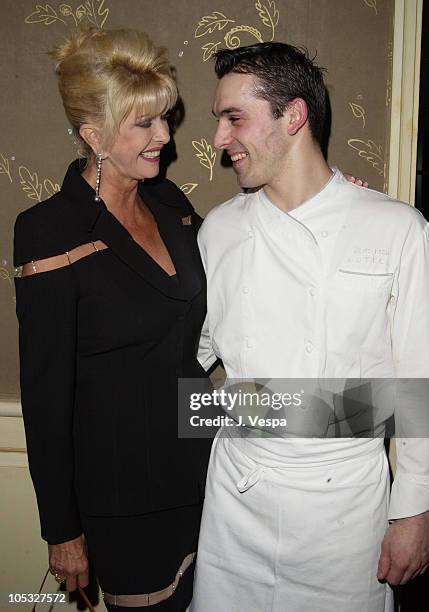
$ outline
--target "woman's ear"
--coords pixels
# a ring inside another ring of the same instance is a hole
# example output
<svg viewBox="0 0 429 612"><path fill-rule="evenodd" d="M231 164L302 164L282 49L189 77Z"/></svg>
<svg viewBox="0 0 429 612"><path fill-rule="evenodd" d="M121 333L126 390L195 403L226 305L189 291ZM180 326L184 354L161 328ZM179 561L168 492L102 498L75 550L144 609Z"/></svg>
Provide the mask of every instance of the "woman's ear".
<svg viewBox="0 0 429 612"><path fill-rule="evenodd" d="M80 137L84 140L87 145L90 146L95 155L102 152L102 145L100 136L98 128L92 124L82 124L79 129L79 133Z"/></svg>

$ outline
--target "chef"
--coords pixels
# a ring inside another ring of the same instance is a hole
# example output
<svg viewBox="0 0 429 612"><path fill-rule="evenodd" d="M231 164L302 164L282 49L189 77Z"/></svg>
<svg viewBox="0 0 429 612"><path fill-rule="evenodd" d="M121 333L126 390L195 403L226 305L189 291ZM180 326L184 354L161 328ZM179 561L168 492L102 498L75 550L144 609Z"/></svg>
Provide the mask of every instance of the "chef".
<svg viewBox="0 0 429 612"><path fill-rule="evenodd" d="M326 109L326 93L321 70L298 49L282 43L264 43L216 53L217 86L213 110L218 122L214 145L229 155L241 187L247 190L209 212L198 237L208 283L208 312L200 349L200 362L207 369L220 357L229 378L334 378L429 378L429 225L417 210L384 195L349 183L338 169L328 167L320 149ZM251 436L247 427L223 427L213 444L199 547L192 612L380 612L392 610L392 593L388 584L403 584L425 570L429 561L429 439L420 438L397 439L397 469L389 503L389 471L382 438L300 438Z"/></svg>

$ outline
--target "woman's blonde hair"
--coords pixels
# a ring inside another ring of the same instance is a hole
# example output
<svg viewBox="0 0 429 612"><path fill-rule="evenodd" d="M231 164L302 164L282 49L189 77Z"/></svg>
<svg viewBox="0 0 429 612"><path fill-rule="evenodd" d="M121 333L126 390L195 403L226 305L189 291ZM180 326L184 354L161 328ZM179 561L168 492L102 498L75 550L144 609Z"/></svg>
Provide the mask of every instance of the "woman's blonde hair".
<svg viewBox="0 0 429 612"><path fill-rule="evenodd" d="M155 116L166 112L174 106L178 97L176 85L171 73L167 54L164 48L156 47L145 33L133 29L99 30L92 28L71 35L63 44L55 48L51 53L56 62L56 71L59 81L59 88L66 114L70 123L80 140L79 131L80 126L85 123L94 123L101 131L103 148L111 143L120 124L133 109L140 115ZM82 141L84 156L91 156L91 147Z"/></svg>

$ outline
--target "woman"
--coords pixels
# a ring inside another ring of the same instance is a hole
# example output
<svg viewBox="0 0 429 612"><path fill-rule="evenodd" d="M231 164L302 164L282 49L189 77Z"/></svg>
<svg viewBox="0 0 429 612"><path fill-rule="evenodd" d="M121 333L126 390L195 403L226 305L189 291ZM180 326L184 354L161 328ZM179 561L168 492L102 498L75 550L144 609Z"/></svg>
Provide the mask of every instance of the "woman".
<svg viewBox="0 0 429 612"><path fill-rule="evenodd" d="M209 449L209 441L177 439L177 378L206 376L194 355L205 313L205 280L195 237L200 220L183 194L171 181L143 182L158 175L160 152L170 139L166 113L176 104L177 92L164 50L155 47L145 34L133 30L91 31L71 36L54 54L65 113L84 147L86 162L71 163L59 193L19 215L15 227L15 266L24 266L16 284L20 339L22 403L30 468L37 496L43 538L49 543L49 565L58 582L65 581L68 591L87 584L87 549L109 609L156 605L156 610L185 611L192 594L193 558L196 548L203 492L204 472Z"/></svg>

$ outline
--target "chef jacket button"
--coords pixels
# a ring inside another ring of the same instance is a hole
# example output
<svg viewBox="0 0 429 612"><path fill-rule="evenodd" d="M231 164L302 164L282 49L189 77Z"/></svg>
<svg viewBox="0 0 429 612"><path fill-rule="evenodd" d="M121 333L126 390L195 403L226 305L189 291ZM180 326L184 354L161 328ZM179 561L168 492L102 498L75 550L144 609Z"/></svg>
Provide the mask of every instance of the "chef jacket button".
<svg viewBox="0 0 429 612"><path fill-rule="evenodd" d="M249 292L249 288L247 287L243 287L242 291L244 294L248 294Z"/></svg>
<svg viewBox="0 0 429 612"><path fill-rule="evenodd" d="M248 232L248 236L249 238L253 238L253 234L254 235L252 231L250 229Z"/></svg>
<svg viewBox="0 0 429 612"><path fill-rule="evenodd" d="M321 232L321 236L325 238L329 235L329 232L325 230Z"/></svg>
<svg viewBox="0 0 429 612"><path fill-rule="evenodd" d="M305 349L307 353L311 353L313 351L314 347L315 346L311 343L313 342L307 342L305 346Z"/></svg>
<svg viewBox="0 0 429 612"><path fill-rule="evenodd" d="M309 290L309 294L314 297L316 294L316 288L314 287L310 287Z"/></svg>

